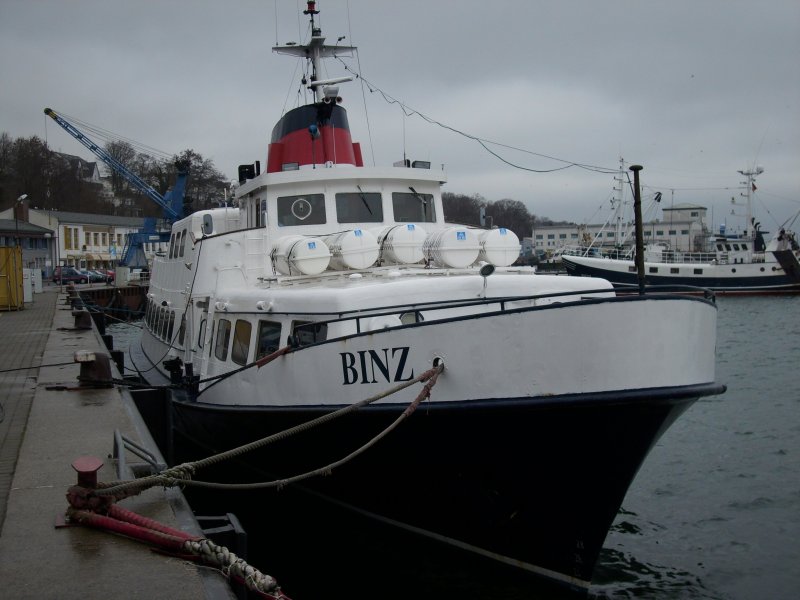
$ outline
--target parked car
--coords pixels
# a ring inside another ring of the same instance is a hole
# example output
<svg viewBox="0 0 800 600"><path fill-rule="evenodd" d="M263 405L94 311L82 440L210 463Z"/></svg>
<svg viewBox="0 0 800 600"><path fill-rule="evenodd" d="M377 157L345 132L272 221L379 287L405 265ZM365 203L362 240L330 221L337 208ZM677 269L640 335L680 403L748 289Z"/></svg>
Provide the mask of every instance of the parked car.
<svg viewBox="0 0 800 600"><path fill-rule="evenodd" d="M53 279L53 283L67 283L71 282L76 283L88 283L90 280L88 273L84 273L73 267L59 267L54 268Z"/></svg>
<svg viewBox="0 0 800 600"><path fill-rule="evenodd" d="M90 278L90 282L99 282L108 283L108 275L102 270L88 270Z"/></svg>

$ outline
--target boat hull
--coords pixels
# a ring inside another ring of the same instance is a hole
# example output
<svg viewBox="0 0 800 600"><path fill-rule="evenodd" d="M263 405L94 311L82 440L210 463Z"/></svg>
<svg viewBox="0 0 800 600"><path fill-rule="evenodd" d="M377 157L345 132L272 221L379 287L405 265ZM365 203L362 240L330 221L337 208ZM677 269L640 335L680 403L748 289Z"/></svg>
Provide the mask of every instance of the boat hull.
<svg viewBox="0 0 800 600"><path fill-rule="evenodd" d="M446 365L428 400L396 429L363 454L326 475L302 482L323 497L420 534L574 587L587 587L606 533L640 464L663 431L697 398L725 391L714 381L716 308L710 300L674 296L590 298L575 302L524 307L369 332L303 347L260 368L245 369L206 385L193 400L171 399L163 436L173 463L207 456L284 430L386 390L425 371L438 359ZM322 467L349 455L389 426L419 392L418 385L322 426L245 457L251 467L280 480ZM152 364L139 357L133 363L144 372Z"/></svg>
<svg viewBox="0 0 800 600"><path fill-rule="evenodd" d="M696 398L721 391L719 386L705 385L671 389L628 391L570 397L553 397L548 402L513 399L425 405L367 452L336 469L328 476L311 478L301 484L330 501L347 506L368 516L574 587L587 586L607 532L642 461L663 432ZM170 410L178 461L198 458L285 430L331 411L322 407L301 409L228 407L172 400ZM316 469L348 455L387 427L402 411L402 407L373 406L271 446L244 459L267 478L281 479Z"/></svg>
<svg viewBox="0 0 800 600"><path fill-rule="evenodd" d="M701 263L655 263L645 262L646 284L651 285L694 286L709 289L721 294L776 293L800 293L800 283L786 275L778 263L748 263L720 265ZM562 255L562 262L568 274L573 276L596 277L605 279L617 286L638 286L638 276L635 270L635 264L631 261ZM673 274L672 269L679 271Z"/></svg>

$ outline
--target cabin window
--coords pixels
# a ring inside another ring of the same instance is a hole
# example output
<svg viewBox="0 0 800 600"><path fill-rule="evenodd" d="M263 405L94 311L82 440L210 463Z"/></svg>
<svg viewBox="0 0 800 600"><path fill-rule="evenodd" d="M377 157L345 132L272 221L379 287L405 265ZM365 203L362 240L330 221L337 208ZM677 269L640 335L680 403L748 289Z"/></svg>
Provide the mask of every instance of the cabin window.
<svg viewBox="0 0 800 600"><path fill-rule="evenodd" d="M260 211L259 209L260 221L259 226L263 227L267 227L267 200L263 198L260 202Z"/></svg>
<svg viewBox="0 0 800 600"><path fill-rule="evenodd" d="M651 273L658 273L658 267L652 267L652 266L647 270Z"/></svg>
<svg viewBox="0 0 800 600"><path fill-rule="evenodd" d="M325 224L326 220L324 194L310 194L306 195L280 197L277 199L278 221L278 227L303 225Z"/></svg>
<svg viewBox="0 0 800 600"><path fill-rule="evenodd" d="M679 268L675 267L673 267L670 269L670 273L673 274L678 274L679 272Z"/></svg>
<svg viewBox="0 0 800 600"><path fill-rule="evenodd" d="M359 223L363 222L378 223L383 223L383 216L382 197L380 193L374 192L365 193L363 192L350 192L346 193L338 193L335 197L336 201L337 219L337 223Z"/></svg>
<svg viewBox="0 0 800 600"><path fill-rule="evenodd" d="M304 321L292 321L292 332L298 346L303 346L326 340L327 334L327 324L323 324Z"/></svg>
<svg viewBox="0 0 800 600"><path fill-rule="evenodd" d="M184 256L186 242L186 238L187 230L185 229L181 231L180 238L179 258L185 257Z"/></svg>
<svg viewBox="0 0 800 600"><path fill-rule="evenodd" d="M173 335L175 318L175 311L170 309L168 316L168 326L166 338L171 344L173 339Z"/></svg>
<svg viewBox="0 0 800 600"><path fill-rule="evenodd" d="M217 330L215 346L215 354L216 358L223 361L227 360L229 341L230 343L231 323L228 319L220 319Z"/></svg>
<svg viewBox="0 0 800 600"><path fill-rule="evenodd" d="M168 258L173 260L175 249L176 235L174 232L171 236L170 241L170 245Z"/></svg>
<svg viewBox="0 0 800 600"><path fill-rule="evenodd" d="M637 267L635 266L629 266L628 268L628 272L632 272L633 273L637 272Z"/></svg>
<svg viewBox="0 0 800 600"><path fill-rule="evenodd" d="M703 269L701 268L695 268L692 272L696 275L702 275L703 273Z"/></svg>
<svg viewBox="0 0 800 600"><path fill-rule="evenodd" d="M178 336L178 341L179 345L183 346L184 344L186 328L186 313L184 312L181 319Z"/></svg>
<svg viewBox="0 0 800 600"><path fill-rule="evenodd" d="M259 321L256 355L255 359L257 360L276 351L280 346L281 324L263 320Z"/></svg>
<svg viewBox="0 0 800 600"><path fill-rule="evenodd" d="M234 362L240 365L246 365L248 359L251 335L252 325L249 321L238 319L234 328L233 343L231 353L231 357Z"/></svg>
<svg viewBox="0 0 800 600"><path fill-rule="evenodd" d="M200 322L199 327L198 339L197 344L199 348L203 348L205 342L206 320L204 317Z"/></svg>
<svg viewBox="0 0 800 600"><path fill-rule="evenodd" d="M154 332L158 337L162 337L162 327L164 319L163 307L157 307L157 316L155 319L155 323Z"/></svg>
<svg viewBox="0 0 800 600"><path fill-rule="evenodd" d="M400 222L435 222L436 220L433 198L432 194L423 194L407 192L393 192L392 197L394 217L395 221Z"/></svg>

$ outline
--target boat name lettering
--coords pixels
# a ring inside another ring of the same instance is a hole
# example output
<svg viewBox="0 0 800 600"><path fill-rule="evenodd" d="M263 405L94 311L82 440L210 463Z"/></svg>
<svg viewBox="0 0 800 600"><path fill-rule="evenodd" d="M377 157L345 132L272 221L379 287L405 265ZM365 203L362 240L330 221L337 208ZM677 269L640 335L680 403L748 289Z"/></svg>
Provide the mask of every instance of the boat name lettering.
<svg viewBox="0 0 800 600"><path fill-rule="evenodd" d="M413 367L408 375L405 374L406 364L410 347L397 347L395 348L384 348L377 350L362 350L355 353L349 352L340 353L342 363L343 385L351 385L359 382L363 384L377 383L379 379L389 382L410 381L414 376Z"/></svg>

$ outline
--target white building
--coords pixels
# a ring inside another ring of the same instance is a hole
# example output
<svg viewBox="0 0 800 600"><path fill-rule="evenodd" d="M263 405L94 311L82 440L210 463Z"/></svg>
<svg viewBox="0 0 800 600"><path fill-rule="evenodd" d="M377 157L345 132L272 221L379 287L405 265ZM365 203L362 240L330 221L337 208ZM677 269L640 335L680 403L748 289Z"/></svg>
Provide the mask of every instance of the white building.
<svg viewBox="0 0 800 600"><path fill-rule="evenodd" d="M668 244L670 248L677 250L704 250L710 232L706 224L706 207L690 204L677 204L671 207L662 208L662 219L643 223L644 244L659 242ZM632 221L621 225L621 236L619 240L614 223L596 224L579 224L544 226L534 226L532 234L534 250L539 254L544 253L550 256L565 246L592 246L600 247L629 246L634 243L634 226Z"/></svg>
<svg viewBox="0 0 800 600"><path fill-rule="evenodd" d="M135 233L143 227L144 218L47 210L29 209L21 213L22 220L54 232L56 240L54 247L55 255L47 260L49 268L45 268L45 275L52 273L52 267L57 265L72 266L83 269L114 269L123 252L129 234ZM150 262L156 252L167 250L167 244L145 244L145 255ZM0 219L15 219L11 208L0 212Z"/></svg>

